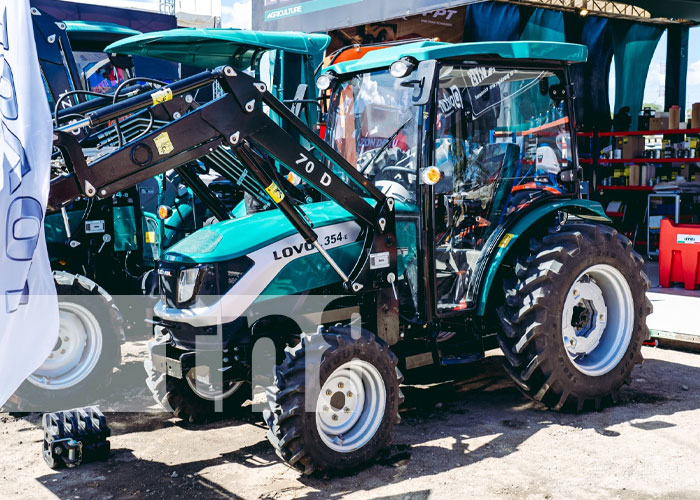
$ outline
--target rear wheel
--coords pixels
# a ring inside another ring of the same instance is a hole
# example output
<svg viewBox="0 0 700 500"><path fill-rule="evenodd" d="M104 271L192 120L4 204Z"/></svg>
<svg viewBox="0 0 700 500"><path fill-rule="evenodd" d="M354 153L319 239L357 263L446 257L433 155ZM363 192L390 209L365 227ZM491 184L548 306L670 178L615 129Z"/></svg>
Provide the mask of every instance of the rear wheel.
<svg viewBox="0 0 700 500"><path fill-rule="evenodd" d="M294 348L287 348L286 360L276 369L275 384L267 390L270 409L263 414L269 427L268 438L279 456L288 464L307 475L316 470L343 470L355 467L371 460L390 443L393 426L399 421L398 408L403 399L399 386L402 378L397 368L397 359L386 344L368 331L360 330L354 339L349 328L333 327L326 332L302 336L302 342Z"/></svg>
<svg viewBox="0 0 700 500"><path fill-rule="evenodd" d="M45 362L27 379L9 401L10 406L21 411L55 411L88 405L104 397L103 389L110 384L114 368L120 365L120 346L123 334L121 314L107 292L89 279L57 270L54 274L58 298L59 320L59 334L56 345Z"/></svg>
<svg viewBox="0 0 700 500"><path fill-rule="evenodd" d="M506 369L521 390L530 397L554 409L570 408L580 411L587 405L597 408L615 401L620 387L629 381L634 365L642 362L641 345L649 335L645 320L652 308L645 294L650 284L642 270L642 259L632 248L631 241L608 226L583 224L565 224L542 238L530 240L530 255L517 258L514 263L512 275L503 280L506 303L499 312L502 328L498 340L506 358Z"/></svg>

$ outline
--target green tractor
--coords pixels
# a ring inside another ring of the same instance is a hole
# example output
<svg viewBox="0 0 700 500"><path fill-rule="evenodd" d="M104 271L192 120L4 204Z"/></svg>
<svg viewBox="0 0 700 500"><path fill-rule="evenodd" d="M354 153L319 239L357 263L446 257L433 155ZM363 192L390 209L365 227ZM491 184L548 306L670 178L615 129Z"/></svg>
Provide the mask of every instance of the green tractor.
<svg viewBox="0 0 700 500"><path fill-rule="evenodd" d="M422 367L453 367L481 360L485 350L500 345L508 373L524 394L549 408L582 410L612 403L640 358L650 306L644 295L649 283L630 241L613 229L600 204L581 198L569 67L587 59L585 46L545 42L447 43L420 41L369 52L361 58L325 67L316 84L329 101L323 141L254 77L226 65L167 86L168 95L179 96L216 81L223 92L216 99L89 166L75 158L74 173L53 183L50 205L59 205L79 192L86 179L104 197L122 183L207 153L209 146L225 147L265 192L274 209L255 211L202 228L166 250L158 264L161 299L154 309L156 338L150 349L152 369L161 379L174 412L186 415L182 387L199 384L210 389L211 411L225 409L229 400L238 404L245 386L266 384L268 437L281 459L302 472L350 469L373 459L389 443L401 400L402 372L420 376ZM153 103L148 93L89 114L85 121L95 126ZM166 136L170 146L153 162L144 161ZM57 132L61 149L70 155L69 128Z"/></svg>
<svg viewBox="0 0 700 500"><path fill-rule="evenodd" d="M120 54L161 59L182 64L192 68L215 68L225 64L245 70L266 82L273 94L295 109L295 113L308 125L316 123L318 116L317 102L307 96L309 86L314 84L314 70L330 40L329 36L287 32L282 34L226 29L202 29L183 28L168 31L147 33L122 40L108 47L106 51ZM166 384L166 377L154 368L152 358L144 363L148 377L146 381L156 401L185 420L201 421L213 416L217 402L226 400L226 409L235 413L250 395L249 385L233 383L222 393L210 385L194 382L194 371L185 380L169 379ZM231 216L244 217L249 206L264 209L273 206L272 200L266 195L263 187L251 182L243 164L236 170L237 160L220 150L217 155L212 155L201 162L204 167L212 167L212 173L216 175L216 167L226 162L234 170L227 175L220 175L207 184L208 189L231 208ZM197 90L197 101L201 100L199 95L211 90L204 87ZM173 243L165 235L162 248L167 248ZM245 191L247 198L242 200Z"/></svg>

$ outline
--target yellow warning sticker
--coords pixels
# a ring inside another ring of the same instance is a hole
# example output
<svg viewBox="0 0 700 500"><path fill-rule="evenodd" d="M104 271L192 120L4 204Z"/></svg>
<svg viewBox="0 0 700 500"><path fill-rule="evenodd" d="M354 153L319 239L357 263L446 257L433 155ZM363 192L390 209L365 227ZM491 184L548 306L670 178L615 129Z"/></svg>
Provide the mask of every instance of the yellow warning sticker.
<svg viewBox="0 0 700 500"><path fill-rule="evenodd" d="M167 132L163 132L155 137L154 142L158 151L160 155L168 154L174 150L174 147L171 141Z"/></svg>
<svg viewBox="0 0 700 500"><path fill-rule="evenodd" d="M152 94L153 106L171 100L173 96L171 89L167 87L156 91Z"/></svg>
<svg viewBox="0 0 700 500"><path fill-rule="evenodd" d="M506 248L514 236L514 235L510 233L506 233L500 242L498 246L500 248Z"/></svg>
<svg viewBox="0 0 700 500"><path fill-rule="evenodd" d="M274 182L264 189L276 204L280 203L284 198L284 194L277 185Z"/></svg>
<svg viewBox="0 0 700 500"><path fill-rule="evenodd" d="M156 243L155 232L153 231L147 231L143 234L145 234L145 242L148 244L154 244Z"/></svg>

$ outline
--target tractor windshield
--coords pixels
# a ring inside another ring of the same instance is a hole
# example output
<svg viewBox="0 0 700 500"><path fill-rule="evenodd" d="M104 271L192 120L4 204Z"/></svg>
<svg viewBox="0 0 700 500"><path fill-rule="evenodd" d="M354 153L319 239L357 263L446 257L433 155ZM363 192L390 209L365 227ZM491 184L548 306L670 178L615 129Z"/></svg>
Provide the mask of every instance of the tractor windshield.
<svg viewBox="0 0 700 500"><path fill-rule="evenodd" d="M416 171L422 108L411 103L413 87L401 85L413 77L394 78L385 70L375 72L359 74L339 84L333 93L329 108L326 140L348 161L353 165L386 194L406 203L415 203L417 179Z"/></svg>
<svg viewBox="0 0 700 500"><path fill-rule="evenodd" d="M434 161L444 176L436 187L436 216L435 251L438 276L436 287L438 310L446 313L467 307L472 298L471 279L476 262L490 237L514 214L541 198L562 195L574 189L570 174L573 167L569 118L564 94L564 75L553 71L466 65L462 66L443 66L440 71L435 126Z"/></svg>

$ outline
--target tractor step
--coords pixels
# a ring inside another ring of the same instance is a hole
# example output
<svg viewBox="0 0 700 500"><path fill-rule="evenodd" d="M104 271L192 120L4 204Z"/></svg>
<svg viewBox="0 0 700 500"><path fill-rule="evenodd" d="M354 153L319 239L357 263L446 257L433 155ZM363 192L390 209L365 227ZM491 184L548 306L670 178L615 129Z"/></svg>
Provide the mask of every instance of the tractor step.
<svg viewBox="0 0 700 500"><path fill-rule="evenodd" d="M85 461L104 460L109 457L110 449L110 442L106 439L111 436L111 431L107 424L104 416L97 407L92 406L64 411L44 414L42 420L44 433L43 450L43 457L47 464L53 469L66 467L73 468Z"/></svg>
<svg viewBox="0 0 700 500"><path fill-rule="evenodd" d="M450 366L467 364L475 362L484 358L483 354L479 353L473 353L461 355L457 354L450 354L442 355L440 352L439 363L442 366Z"/></svg>

